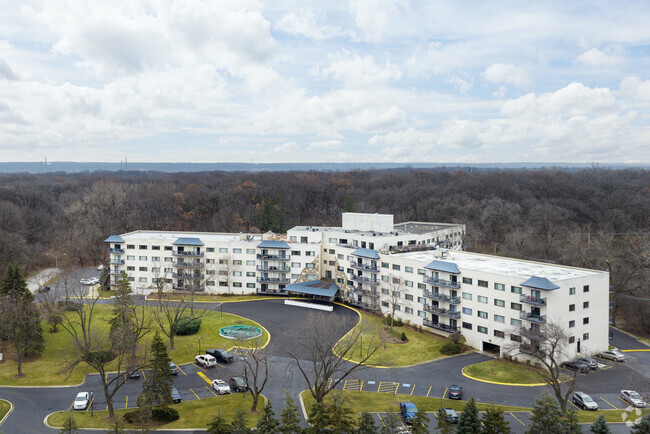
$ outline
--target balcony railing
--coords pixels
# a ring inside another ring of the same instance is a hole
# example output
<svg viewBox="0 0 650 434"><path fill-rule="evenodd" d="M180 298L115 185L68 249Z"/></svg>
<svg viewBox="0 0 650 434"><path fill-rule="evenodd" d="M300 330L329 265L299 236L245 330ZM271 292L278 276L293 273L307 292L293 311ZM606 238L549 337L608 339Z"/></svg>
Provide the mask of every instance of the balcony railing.
<svg viewBox="0 0 650 434"><path fill-rule="evenodd" d="M374 272L374 273L378 273L380 271L378 267L376 266L364 265L366 264L360 264L356 262L350 262L350 267L360 270Z"/></svg>
<svg viewBox="0 0 650 434"><path fill-rule="evenodd" d="M425 276L423 277L424 283L430 284L438 286L446 287L454 289L459 289L460 287L460 283L458 282L454 282L440 279L429 276Z"/></svg>
<svg viewBox="0 0 650 434"><path fill-rule="evenodd" d="M373 298L377 298L380 297L380 294L376 291L365 289L363 289L357 292L361 292L364 296L368 296Z"/></svg>
<svg viewBox="0 0 650 434"><path fill-rule="evenodd" d="M173 256L186 257L203 257L204 253L203 252L185 251L173 251Z"/></svg>
<svg viewBox="0 0 650 434"><path fill-rule="evenodd" d="M205 288L201 286L196 287L184 286L173 285L172 288L173 290L184 291L203 291Z"/></svg>
<svg viewBox="0 0 650 434"><path fill-rule="evenodd" d="M437 293L426 290L423 291L423 296L429 298L434 299L440 301L447 302L453 304L460 304L461 301L459 297L452 297L441 293Z"/></svg>
<svg viewBox="0 0 650 434"><path fill-rule="evenodd" d="M533 322L540 323L546 323L546 316L544 315L539 315L528 312L522 311L520 313L520 319L522 319Z"/></svg>
<svg viewBox="0 0 650 434"><path fill-rule="evenodd" d="M351 274L351 275L350 279L357 282L370 284L373 285L379 285L380 283L379 281L371 279L370 278Z"/></svg>
<svg viewBox="0 0 650 434"><path fill-rule="evenodd" d="M290 280L289 278L281 278L261 277L257 277L257 282L262 283L286 284L288 284Z"/></svg>
<svg viewBox="0 0 650 434"><path fill-rule="evenodd" d="M120 270L111 270L109 271L109 275L113 275L117 276L121 275L123 270L119 269Z"/></svg>
<svg viewBox="0 0 650 434"><path fill-rule="evenodd" d="M519 348L519 352L525 354L540 356L544 358L546 357L546 351L541 349L535 348L524 344L520 344Z"/></svg>
<svg viewBox="0 0 650 434"><path fill-rule="evenodd" d="M365 302L360 302L356 300L350 300L349 303L350 305L368 310L375 311L379 310L379 305Z"/></svg>
<svg viewBox="0 0 650 434"><path fill-rule="evenodd" d="M290 256L286 255L282 255L262 254L258 254L256 255L257 259L268 260L288 261L290 260Z"/></svg>
<svg viewBox="0 0 650 434"><path fill-rule="evenodd" d="M543 340L546 338L546 334L542 331L524 327L520 327L520 334L525 337L532 340Z"/></svg>
<svg viewBox="0 0 650 434"><path fill-rule="evenodd" d="M290 267L267 266L261 265L259 265L255 268L259 271L283 272L290 272Z"/></svg>
<svg viewBox="0 0 650 434"><path fill-rule="evenodd" d="M172 273L172 278L181 279L191 279L189 280L203 279L205 275L203 274L183 273Z"/></svg>
<svg viewBox="0 0 650 434"><path fill-rule="evenodd" d="M434 306L426 305L425 304L424 309L424 310L433 314L449 317L450 318L459 319L461 315L461 311L452 311L448 309L439 308Z"/></svg>
<svg viewBox="0 0 650 434"><path fill-rule="evenodd" d="M114 254L123 254L125 253L124 249L118 248L109 248L109 253Z"/></svg>
<svg viewBox="0 0 650 434"><path fill-rule="evenodd" d="M124 265L125 263L125 261L120 259L121 260L115 259L110 259L108 263L111 265Z"/></svg>
<svg viewBox="0 0 650 434"><path fill-rule="evenodd" d="M200 262L177 262L172 265L177 268L200 268L204 265Z"/></svg>
<svg viewBox="0 0 650 434"><path fill-rule="evenodd" d="M533 305L540 306L546 306L546 298L538 298L531 296L525 295L521 294L523 295L520 295L520 302Z"/></svg>
<svg viewBox="0 0 650 434"><path fill-rule="evenodd" d="M423 320L423 325L439 330L451 333L459 332L461 328L457 327L452 327L446 324L440 323L436 323L430 320L426 319Z"/></svg>

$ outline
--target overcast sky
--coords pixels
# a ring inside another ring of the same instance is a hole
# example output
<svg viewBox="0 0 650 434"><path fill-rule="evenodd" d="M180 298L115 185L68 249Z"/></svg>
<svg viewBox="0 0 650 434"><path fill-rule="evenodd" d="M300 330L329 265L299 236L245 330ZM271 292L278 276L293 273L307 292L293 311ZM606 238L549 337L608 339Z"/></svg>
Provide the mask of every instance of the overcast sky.
<svg viewBox="0 0 650 434"><path fill-rule="evenodd" d="M289 1L206 0L42 1L0 0L0 161L88 161L211 162L591 162L646 163L650 161L650 7L649 1L411 1L407 0Z"/></svg>

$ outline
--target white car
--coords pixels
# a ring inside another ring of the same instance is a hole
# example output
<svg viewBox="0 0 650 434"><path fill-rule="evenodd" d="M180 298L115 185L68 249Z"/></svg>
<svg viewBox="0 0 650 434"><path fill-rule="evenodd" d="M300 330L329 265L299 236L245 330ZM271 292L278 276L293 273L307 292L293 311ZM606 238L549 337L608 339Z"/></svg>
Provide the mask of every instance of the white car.
<svg viewBox="0 0 650 434"><path fill-rule="evenodd" d="M205 368L210 368L216 366L217 363L215 358L213 356L206 354L202 355L200 355L195 357L195 362L199 365Z"/></svg>
<svg viewBox="0 0 650 434"><path fill-rule="evenodd" d="M93 277L89 279L88 278L89 284L90 285L94 285L99 284L99 278L97 277Z"/></svg>
<svg viewBox="0 0 650 434"><path fill-rule="evenodd" d="M646 404L642 397L635 391L631 390L621 390L621 398L625 401L632 405L633 407L644 408Z"/></svg>
<svg viewBox="0 0 650 434"><path fill-rule="evenodd" d="M79 392L76 397L73 406L75 410L84 410L88 407L90 400L90 393L88 392Z"/></svg>
<svg viewBox="0 0 650 434"><path fill-rule="evenodd" d="M621 362L626 360L626 356L621 352L617 350L607 350L609 351L604 351L598 355L599 357L619 362Z"/></svg>
<svg viewBox="0 0 650 434"><path fill-rule="evenodd" d="M105 266L106 265L100 264L97 268L98 271L100 271L104 270Z"/></svg>
<svg viewBox="0 0 650 434"><path fill-rule="evenodd" d="M212 382L212 386L215 391L220 395L227 394L231 393L231 390L228 384L224 381L220 379L214 379Z"/></svg>
<svg viewBox="0 0 650 434"><path fill-rule="evenodd" d="M89 285L90 279L84 278L80 280L80 284L87 285Z"/></svg>

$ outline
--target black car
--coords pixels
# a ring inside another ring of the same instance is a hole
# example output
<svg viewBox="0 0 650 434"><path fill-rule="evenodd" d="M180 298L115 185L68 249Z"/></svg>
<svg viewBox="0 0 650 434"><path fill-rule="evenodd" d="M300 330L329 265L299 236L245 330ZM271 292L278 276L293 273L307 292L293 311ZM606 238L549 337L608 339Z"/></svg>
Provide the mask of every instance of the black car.
<svg viewBox="0 0 650 434"><path fill-rule="evenodd" d="M588 357L585 357L577 359L578 362L581 362L587 364L592 370L598 369L598 363L595 359Z"/></svg>
<svg viewBox="0 0 650 434"><path fill-rule="evenodd" d="M565 362L561 364L561 367L571 370L583 373L589 372L590 370L590 366L585 363L575 360L573 361Z"/></svg>
<svg viewBox="0 0 650 434"><path fill-rule="evenodd" d="M177 375L179 371L178 367L174 363L170 361L169 363L170 369L170 374L173 375Z"/></svg>
<svg viewBox="0 0 650 434"><path fill-rule="evenodd" d="M244 378L240 377L231 377L229 381L229 386L233 392L246 392L248 389L247 384Z"/></svg>
<svg viewBox="0 0 650 434"><path fill-rule="evenodd" d="M48 286L43 286L38 289L38 293L42 293L49 292L51 288Z"/></svg>
<svg viewBox="0 0 650 434"><path fill-rule="evenodd" d="M229 363L233 362L234 358L232 354L223 349L210 349L206 350L206 354L208 354L214 357L217 361L218 362L225 363Z"/></svg>
<svg viewBox="0 0 650 434"><path fill-rule="evenodd" d="M462 400L463 390L462 386L456 385L452 385L449 389L449 399L453 399Z"/></svg>

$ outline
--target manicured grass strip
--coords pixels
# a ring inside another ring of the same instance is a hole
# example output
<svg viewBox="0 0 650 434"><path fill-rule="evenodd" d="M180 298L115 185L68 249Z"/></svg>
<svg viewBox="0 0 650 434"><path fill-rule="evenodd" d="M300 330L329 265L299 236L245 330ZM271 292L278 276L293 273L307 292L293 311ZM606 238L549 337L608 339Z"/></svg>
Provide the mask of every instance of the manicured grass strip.
<svg viewBox="0 0 650 434"><path fill-rule="evenodd" d="M253 401L248 394L233 394L184 402L172 405L179 413L179 420L165 424L155 423L155 428L174 429L206 429L208 424L219 412L230 423L237 408L241 408L247 411L248 423L249 427L255 426L262 413L259 409L255 414L248 413ZM95 411L93 417L89 411L77 412L70 412L80 428L109 428L108 411ZM53 427L61 428L69 413L64 411L55 413L48 417L48 423ZM115 410L116 415L122 416L127 412L135 409L122 410ZM258 408L262 408L265 400L261 399L258 404ZM126 424L126 428L138 428L137 425Z"/></svg>
<svg viewBox="0 0 650 434"><path fill-rule="evenodd" d="M402 343L386 343L386 349L382 346L366 363L371 365L397 367L411 365L437 359L444 356L439 351L442 346L450 341L427 332L421 332L406 326L399 327L393 326L393 336L400 337L403 331L409 341ZM361 346L363 343L363 352L367 351L369 345L380 341L380 335L383 325L382 318L361 311L361 322L356 326L356 330L363 329L363 338L357 344L355 349L350 355L350 359L354 361L362 360Z"/></svg>
<svg viewBox="0 0 650 434"><path fill-rule="evenodd" d="M359 392L335 390L325 397L325 403L332 401L332 393L344 397L347 406L356 414L364 411L373 412L399 412L399 402L404 401L412 401L420 411L438 411L441 407L446 408L451 408L457 411L462 411L467 401L443 399L439 397L426 397L401 394L395 394L372 392ZM308 412L315 401L309 392L306 390L301 393L306 408ZM528 408L512 406L495 405L505 411L528 411ZM476 402L478 410L486 410L491 404Z"/></svg>
<svg viewBox="0 0 650 434"><path fill-rule="evenodd" d="M578 421L581 423L593 423L597 419L600 414L603 414L608 423L619 423L631 420L633 421L642 416L650 413L650 409L641 409L640 415L636 415L636 411L627 412L626 419L623 419L623 414L626 410L619 410L607 409L609 410L587 411L578 411Z"/></svg>
<svg viewBox="0 0 650 434"><path fill-rule="evenodd" d="M464 372L470 376L478 379L495 382L513 384L538 384L544 382L537 372L535 368L524 365L503 360L491 360L483 362L465 367Z"/></svg>
<svg viewBox="0 0 650 434"><path fill-rule="evenodd" d="M0 399L0 421L2 421L5 416L9 411L11 407L11 404L7 401Z"/></svg>
<svg viewBox="0 0 650 434"><path fill-rule="evenodd" d="M71 336L60 327L58 333L49 333L50 326L43 322L45 349L39 358L23 363L22 369L25 377L16 379L17 368L15 360L6 358L4 363L0 364L0 385L37 386L45 386L75 384L81 383L85 374L95 372L82 363L70 373L66 368L71 360ZM219 335L219 328L230 325L240 324L260 326L253 321L233 314L223 313L223 319L220 312L210 311L202 318L201 328L197 334L189 336L175 336L175 349L168 352L174 363L180 364L192 362L199 350L197 337L201 336L201 351L211 348L229 348L236 344L233 340L224 338ZM102 333L107 334L109 326L107 321L110 317L112 305L95 305L95 321L103 326ZM152 319L151 324L152 330L143 340L144 345L149 346L151 338L158 326ZM268 342L269 336L267 332L263 331L262 342ZM156 307L146 307L146 312L150 315ZM163 341L169 342L162 333ZM189 308L186 313L189 317Z"/></svg>
<svg viewBox="0 0 650 434"><path fill-rule="evenodd" d="M269 300L269 296L245 295L237 295L217 294L213 295L203 294L195 294L194 299L195 302L234 302L256 300ZM164 294L163 299L175 301L183 300L188 301L191 296L184 294ZM158 295L155 293L151 293L147 296L147 300L153 301L158 300Z"/></svg>

